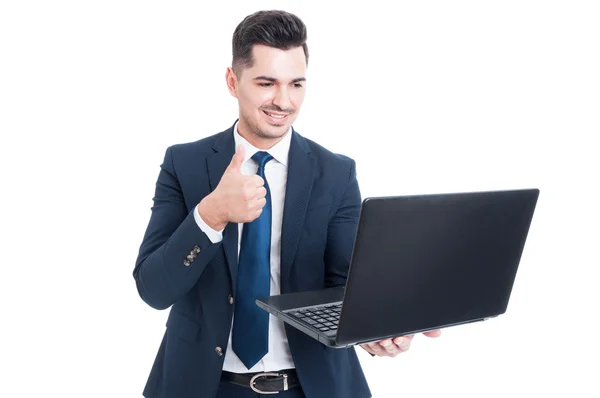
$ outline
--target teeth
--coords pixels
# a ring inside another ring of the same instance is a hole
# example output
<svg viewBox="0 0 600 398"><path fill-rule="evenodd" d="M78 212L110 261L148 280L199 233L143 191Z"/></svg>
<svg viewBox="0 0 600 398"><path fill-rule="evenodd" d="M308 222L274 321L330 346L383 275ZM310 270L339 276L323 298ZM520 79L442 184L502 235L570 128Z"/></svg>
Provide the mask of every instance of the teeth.
<svg viewBox="0 0 600 398"><path fill-rule="evenodd" d="M272 117L280 119L284 118L287 115L276 115L268 113L267 114L271 117Z"/></svg>

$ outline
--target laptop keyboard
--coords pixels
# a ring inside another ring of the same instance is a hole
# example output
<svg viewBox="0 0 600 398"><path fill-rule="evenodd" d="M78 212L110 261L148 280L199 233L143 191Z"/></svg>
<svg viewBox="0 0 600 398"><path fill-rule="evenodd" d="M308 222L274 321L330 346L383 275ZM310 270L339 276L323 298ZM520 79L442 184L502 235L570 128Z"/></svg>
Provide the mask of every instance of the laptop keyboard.
<svg viewBox="0 0 600 398"><path fill-rule="evenodd" d="M340 313L342 308L342 303L330 304L294 310L287 313L289 315L299 320L304 323L314 327L319 330L328 334L337 331Z"/></svg>

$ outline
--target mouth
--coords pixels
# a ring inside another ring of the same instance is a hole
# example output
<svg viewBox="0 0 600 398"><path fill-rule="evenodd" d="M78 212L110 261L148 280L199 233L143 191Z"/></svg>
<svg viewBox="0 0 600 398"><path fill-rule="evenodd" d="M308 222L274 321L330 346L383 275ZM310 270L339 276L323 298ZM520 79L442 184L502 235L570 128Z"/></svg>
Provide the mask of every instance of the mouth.
<svg viewBox="0 0 600 398"><path fill-rule="evenodd" d="M266 115L267 119L272 123L274 123L278 124L283 122L286 121L289 114L285 113L270 112L266 111L261 111Z"/></svg>

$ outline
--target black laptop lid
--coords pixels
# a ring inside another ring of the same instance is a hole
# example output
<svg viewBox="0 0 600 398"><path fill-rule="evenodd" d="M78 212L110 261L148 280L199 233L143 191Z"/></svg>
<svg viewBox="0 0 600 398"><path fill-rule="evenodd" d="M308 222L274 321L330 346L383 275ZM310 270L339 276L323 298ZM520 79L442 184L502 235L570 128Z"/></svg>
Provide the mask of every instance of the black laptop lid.
<svg viewBox="0 0 600 398"><path fill-rule="evenodd" d="M347 284L337 338L339 344L366 341L375 336L395 336L400 331L415 332L477 320L501 314L505 312L539 193L537 189L446 194L377 198L368 198L363 202L349 277Z"/></svg>

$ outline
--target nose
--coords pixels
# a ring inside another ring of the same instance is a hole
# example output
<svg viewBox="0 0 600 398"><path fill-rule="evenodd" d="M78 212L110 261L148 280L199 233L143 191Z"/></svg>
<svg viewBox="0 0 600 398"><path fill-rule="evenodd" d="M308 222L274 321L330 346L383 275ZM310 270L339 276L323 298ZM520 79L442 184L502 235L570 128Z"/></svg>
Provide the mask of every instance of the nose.
<svg viewBox="0 0 600 398"><path fill-rule="evenodd" d="M285 111L291 108L291 99L286 87L282 87L278 89L276 94L273 100L273 104L277 106L283 111Z"/></svg>

